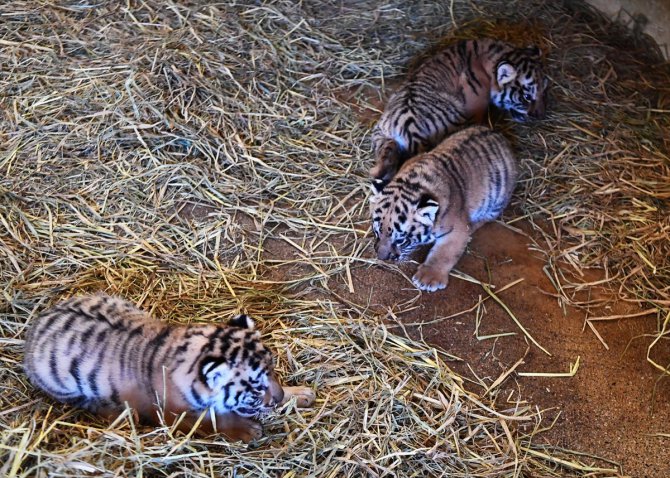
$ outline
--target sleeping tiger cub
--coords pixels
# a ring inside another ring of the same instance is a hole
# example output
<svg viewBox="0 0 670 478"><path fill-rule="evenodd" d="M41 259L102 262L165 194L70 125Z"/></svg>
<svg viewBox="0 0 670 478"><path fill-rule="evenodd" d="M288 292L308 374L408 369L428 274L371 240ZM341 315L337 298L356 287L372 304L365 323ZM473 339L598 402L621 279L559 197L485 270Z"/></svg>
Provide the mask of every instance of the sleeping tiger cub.
<svg viewBox="0 0 670 478"><path fill-rule="evenodd" d="M371 178L389 182L405 160L419 153L429 151L447 135L469 123L483 123L489 103L509 112L516 121L525 121L528 117L541 118L545 113L545 97L547 80L543 72L540 49L536 47L518 48L501 41L490 39L461 41L443 50L423 63L409 75L403 86L391 96L379 121L373 130L372 139L376 162L370 172Z"/></svg>
<svg viewBox="0 0 670 478"><path fill-rule="evenodd" d="M171 426L185 413L176 426L186 433L193 428L203 411L209 410L197 430L201 435L219 431L232 440L250 441L261 436L262 426L251 419L296 396L298 406L308 407L314 400L314 394L309 387L281 387L274 374L272 353L263 345L251 319L245 315L238 315L225 326L209 325L172 326L153 317L122 299L100 294L66 300L41 315L30 328L25 343L24 368L31 382L57 400L112 418L124 410L126 401L141 421L158 424L158 402L164 412L164 421Z"/></svg>
<svg viewBox="0 0 670 478"><path fill-rule="evenodd" d="M426 259L413 277L413 284L421 290L433 291L447 287L450 272L463 253L472 233L484 223L498 217L506 206L511 196L517 177L516 161L507 141L501 134L481 126L473 126L460 131L448 137L432 151L413 157L404 164L391 182L385 185L380 181L373 182L373 194L370 199L374 233L376 238L375 247L379 260L403 260L419 246L434 243Z"/></svg>

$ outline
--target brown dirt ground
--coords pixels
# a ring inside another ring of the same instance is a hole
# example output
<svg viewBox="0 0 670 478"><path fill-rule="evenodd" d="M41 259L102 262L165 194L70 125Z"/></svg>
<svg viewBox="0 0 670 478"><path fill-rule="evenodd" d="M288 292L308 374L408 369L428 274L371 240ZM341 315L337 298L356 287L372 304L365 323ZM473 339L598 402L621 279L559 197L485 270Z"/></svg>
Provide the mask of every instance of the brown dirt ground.
<svg viewBox="0 0 670 478"><path fill-rule="evenodd" d="M489 394L501 406L522 402L542 410L545 426L555 425L538 437L542 442L606 459L619 464L624 475L637 478L670 478L670 457L666 438L656 434L666 433L670 422L670 380L658 373L646 360L647 350L657 331L656 316L649 316L598 322L596 328L608 350L586 324L587 312L560 304L555 289L545 272L546 258L532 247L529 235L539 240L528 223L514 223L525 233L519 234L497 222L481 227L456 267L459 271L500 288L521 278L522 282L501 293L500 297L537 342L550 352L550 357L530 343L503 308L490 299L486 301L478 332L479 337L507 333L515 334L493 339L477 339L475 310L450 318L446 317L472 308L486 293L480 285L452 277L448 289L434 293L419 293L409 281L416 268L416 263L401 264L400 273L380 264L351 268L353 294L345 277L335 275L323 292L333 291L342 303L376 311L394 333L426 341L456 358L450 363L453 370L466 379L466 389L480 393L522 359L516 372L567 372L576 359L580 358L579 368L574 377L525 377L512 373ZM617 299L615 292L593 285L581 292L581 298L608 298L606 307L591 309L588 317L635 314L643 309ZM348 103L363 123L372 124L378 115L371 107L381 110L383 106L379 98L363 87L364 106L353 99L353 92L345 91L340 99ZM263 246L265 259L295 259L295 249L285 243L269 240ZM297 261L290 266L263 272L264 278L274 280L308 274L311 268ZM585 270L584 282L596 282L604 277L604 272ZM399 81L390 79L387 87L392 91ZM669 358L655 357L666 364ZM370 246L368 256L375 255Z"/></svg>
<svg viewBox="0 0 670 478"><path fill-rule="evenodd" d="M476 233L457 269L477 279L490 280L498 289L522 277L522 282L501 293L500 297L537 341L553 355L548 356L528 341L503 308L487 299L479 330L480 336L512 332L516 335L484 340L476 338L476 315L474 311L451 318L445 317L472 307L485 293L480 285L452 277L448 289L439 292L419 294L403 274L378 264L352 269L353 294L344 277L333 277L327 287L346 302L370 308L385 317L393 332L423 340L461 359L451 362L452 369L472 382L465 383L468 389L481 393L519 360L524 361L516 370L520 372L566 372L579 355L581 364L575 376L570 378L521 377L513 373L491 394L499 404L525 402L544 411L546 426L556 419L555 426L538 438L548 444L599 456L620 463L625 474L634 477L670 477L670 464L664 438L652 435L663 432L670 421L670 380L659 380L659 375L646 360L646 352L656 325L653 316L597 323L597 329L608 346L608 351L585 324L585 312L567 307L564 312L544 271L545 261L539 252L531 250L529 238L497 223L485 225ZM265 254L278 259L291 258L296 250L289 246L273 241L264 245ZM637 312L630 304L620 301L592 313L591 317ZM400 268L408 278L417 264L407 263ZM599 287L590 287L590 296L610 294ZM594 272L588 279L595 280L600 272ZM393 310L398 320L392 318L387 310Z"/></svg>
<svg viewBox="0 0 670 478"><path fill-rule="evenodd" d="M377 309L394 332L423 340L459 358L451 363L453 370L471 381L467 388L481 393L519 360L518 372L566 372L579 356L580 366L575 376L568 378L522 377L513 372L493 393L497 401L524 401L546 411L546 425L555 420L555 426L540 437L548 444L599 456L620 464L624 474L637 478L670 478L670 456L667 449L667 438L653 435L666 432L670 419L670 381L658 373L646 360L647 349L657 329L656 316L650 316L599 322L595 326L609 349L608 351L586 324L584 311L561 305L556 296L556 290L543 270L547 260L531 247L532 228L527 224L514 223L528 235L516 233L497 222L485 226L476 233L457 269L475 278L494 284L498 289L520 278L524 281L503 292L500 297L537 341L551 353L551 358L529 342L502 307L487 299L479 330L479 337L511 332L516 335L484 340L476 338L476 316L474 311L450 319L445 317L471 308L486 293L479 285L452 277L446 291L419 294L408 279L415 272L416 264L401 265L402 274L378 265L352 270L353 294L342 277L334 278L328 286L347 302ZM594 286L583 291L582 298L611 298L603 309L591 309L589 317L632 314L643 310L618 299L612 291ZM377 114L352 102L352 106L363 122L370 122ZM603 278L603 271L584 271L584 282L595 282ZM282 258L290 249L281 246L272 251ZM369 104L382 108L379 98L368 96ZM655 357L663 364L668 358Z"/></svg>

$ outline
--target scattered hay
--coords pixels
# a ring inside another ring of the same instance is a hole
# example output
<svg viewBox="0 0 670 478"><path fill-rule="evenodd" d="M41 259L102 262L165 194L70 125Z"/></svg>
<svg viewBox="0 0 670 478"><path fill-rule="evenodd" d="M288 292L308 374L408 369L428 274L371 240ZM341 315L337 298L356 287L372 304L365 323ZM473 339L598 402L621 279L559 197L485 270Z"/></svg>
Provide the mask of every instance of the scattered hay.
<svg viewBox="0 0 670 478"><path fill-rule="evenodd" d="M351 266L370 263L365 176L370 163L368 127L353 110L374 116L387 81L400 75L412 59L444 37L489 33L517 42L538 41L548 53L554 96L547 121L534 125L495 124L515 138L525 173L514 201L525 218L548 225L538 229L561 300L587 309L598 304L580 299L582 268L605 267L610 285L627 298L666 311L669 304L668 230L669 164L667 149L670 72L644 38L634 40L577 2L517 1L502 7L499 2L371 2L285 1L224 4L147 0L140 2L15 1L0 5L0 264L1 318L0 473L9 476L82 475L323 476L611 476L617 467L583 456L536 447L532 439L542 429L540 412L520 403L488 403L467 392L433 349L390 335L364 311L357 315L338 308L328 294L328 278L345 280ZM136 428L125 415L111 427L86 414L50 402L28 385L19 367L25 326L40 310L65 295L101 289L126 296L165 319L217 321L242 309L257 316L269 343L277 350L280 372L287 382L316 386L320 400L312 411L283 410L267 424L268 435L255 450L217 440L186 440L167 429ZM659 337L665 337L667 321L659 320ZM289 246L294 255L281 254L279 245Z"/></svg>
<svg viewBox="0 0 670 478"><path fill-rule="evenodd" d="M360 316L338 315L330 302L287 298L268 288L235 279L235 270L223 270L225 281L219 273L175 274L137 266L121 278L99 277L94 273L82 278L75 286L78 290L108 289L141 303L155 314L176 322L223 321L240 309L253 315L263 327L266 342L278 352L277 370L287 384L309 384L318 390L318 402L312 410L298 410L289 405L266 422L266 436L253 447L227 443L222 439L187 439L167 427L137 428L127 413L111 425L90 414L57 405L46 399L35 400L33 387L23 385L3 393L3 428L0 445L3 476L65 475L134 476L141 472L150 476L265 476L362 476L563 476L590 473L595 477L618 473L610 463L593 464L594 458L563 457L535 445L532 438L540 431L542 413L523 403L506 403L495 406L467 392L436 350L387 333L385 327ZM12 383L24 384L22 377L14 377Z"/></svg>

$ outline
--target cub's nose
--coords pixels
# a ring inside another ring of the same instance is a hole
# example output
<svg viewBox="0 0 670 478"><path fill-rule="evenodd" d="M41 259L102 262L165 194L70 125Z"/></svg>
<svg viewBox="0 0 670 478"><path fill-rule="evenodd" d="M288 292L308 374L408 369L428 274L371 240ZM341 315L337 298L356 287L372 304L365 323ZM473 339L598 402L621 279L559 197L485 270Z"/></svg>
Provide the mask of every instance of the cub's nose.
<svg viewBox="0 0 670 478"><path fill-rule="evenodd" d="M379 244L377 248L377 255L378 259L383 260L396 260L399 256L392 246L390 246Z"/></svg>

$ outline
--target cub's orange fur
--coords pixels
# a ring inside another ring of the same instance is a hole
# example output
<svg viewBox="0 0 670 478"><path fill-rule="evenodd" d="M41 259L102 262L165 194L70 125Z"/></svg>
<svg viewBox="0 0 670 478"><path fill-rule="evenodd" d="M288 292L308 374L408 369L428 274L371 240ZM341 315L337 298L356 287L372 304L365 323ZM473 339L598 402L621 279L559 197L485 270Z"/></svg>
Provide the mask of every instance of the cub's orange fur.
<svg viewBox="0 0 670 478"><path fill-rule="evenodd" d="M158 320L122 299L100 295L73 298L59 304L42 314L31 327L26 338L24 368L31 382L57 400L114 418L128 404L143 421L157 424L159 405L168 424L180 419L179 429L190 431L203 411L213 411L213 421L208 412L200 424L199 433L210 433L216 430L235 440L249 441L262 435L261 425L252 418L269 410L292 396L298 396L298 405L309 406L314 400L314 393L307 386L282 389L274 374L272 353L263 345L251 319L245 315L236 316L226 326L206 325L173 326Z"/></svg>
<svg viewBox="0 0 670 478"><path fill-rule="evenodd" d="M462 40L442 50L425 61L409 74L404 84L389 99L382 115L373 132L372 139L377 164L370 171L371 178L386 182L390 181L404 161L417 154L428 151L441 142L447 135L471 123L480 123L484 120L489 103L509 112L516 121L524 121L530 117L541 118L545 113L545 97L547 80L544 74L540 51L537 47L517 48L502 41L492 39Z"/></svg>
<svg viewBox="0 0 670 478"><path fill-rule="evenodd" d="M370 199L374 233L376 237L375 247L379 260L403 260L420 245L433 244L424 263L420 265L413 279L414 284L421 290L432 291L447 287L450 272L464 251L472 233L484 223L498 217L509 201L517 179L517 164L508 143L502 135L484 127L470 127L452 135L430 152L416 156L404 164L389 184L374 183L374 193Z"/></svg>

